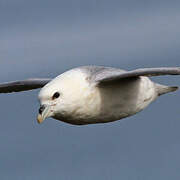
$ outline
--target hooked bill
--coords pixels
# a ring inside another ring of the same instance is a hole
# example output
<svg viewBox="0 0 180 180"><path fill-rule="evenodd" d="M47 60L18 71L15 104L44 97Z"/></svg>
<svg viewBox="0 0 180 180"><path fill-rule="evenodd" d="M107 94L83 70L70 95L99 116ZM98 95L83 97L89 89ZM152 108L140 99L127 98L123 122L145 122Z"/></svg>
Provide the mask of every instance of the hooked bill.
<svg viewBox="0 0 180 180"><path fill-rule="evenodd" d="M43 121L43 118L41 114L38 114L37 119L37 121L40 125Z"/></svg>

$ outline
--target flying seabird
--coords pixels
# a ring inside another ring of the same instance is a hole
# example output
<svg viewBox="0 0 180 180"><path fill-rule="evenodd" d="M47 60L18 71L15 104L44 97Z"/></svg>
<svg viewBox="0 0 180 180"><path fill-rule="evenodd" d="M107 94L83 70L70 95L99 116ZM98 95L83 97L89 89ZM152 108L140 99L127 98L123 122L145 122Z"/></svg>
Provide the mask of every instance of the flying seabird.
<svg viewBox="0 0 180 180"><path fill-rule="evenodd" d="M97 66L81 66L83 67L78 67L65 72L53 79L30 79L19 81L9 82L0 84L0 93L7 93L24 91L41 88L38 96L40 104L39 112L36 120L40 123L49 117L68 123L76 125L81 125L99 123L105 123L115 121L135 114L141 111L161 95L170 92L176 91L179 87L170 87L153 82L148 77L152 76L169 75L180 75L180 67L145 68L127 71L116 68Z"/></svg>

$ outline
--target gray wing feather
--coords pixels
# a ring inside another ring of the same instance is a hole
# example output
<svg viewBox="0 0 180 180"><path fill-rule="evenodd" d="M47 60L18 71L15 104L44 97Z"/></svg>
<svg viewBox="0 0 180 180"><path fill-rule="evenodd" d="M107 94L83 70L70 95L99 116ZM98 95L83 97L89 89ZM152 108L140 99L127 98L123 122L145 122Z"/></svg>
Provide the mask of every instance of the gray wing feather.
<svg viewBox="0 0 180 180"><path fill-rule="evenodd" d="M106 76L105 72L103 76L98 75L95 80L98 84L100 84L106 82L114 81L123 79L128 78L132 78L140 76L152 76L169 75L180 75L180 67L163 67L159 68L147 68L132 70L134 71L119 72L108 74Z"/></svg>
<svg viewBox="0 0 180 180"><path fill-rule="evenodd" d="M51 79L26 79L28 80L16 81L12 82L8 82L0 84L0 93L6 93L17 92L30 90L34 89L41 88L48 83Z"/></svg>
<svg viewBox="0 0 180 180"><path fill-rule="evenodd" d="M89 75L89 79L92 83L97 82L101 82L99 81L104 80L104 78L113 77L117 76L123 73L128 72L126 71L121 69L109 67L99 66L95 66L91 65L93 66L83 66L79 68L79 69L83 71L87 74Z"/></svg>

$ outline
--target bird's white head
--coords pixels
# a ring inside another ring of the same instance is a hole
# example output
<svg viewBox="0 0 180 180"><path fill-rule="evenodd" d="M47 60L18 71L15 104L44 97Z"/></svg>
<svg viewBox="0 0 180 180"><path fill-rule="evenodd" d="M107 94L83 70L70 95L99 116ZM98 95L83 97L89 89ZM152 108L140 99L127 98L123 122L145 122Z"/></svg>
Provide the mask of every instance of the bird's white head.
<svg viewBox="0 0 180 180"><path fill-rule="evenodd" d="M45 118L52 117L63 121L67 121L63 119L71 119L76 116L77 117L83 115L84 111L86 111L85 107L86 107L90 97L92 93L90 85L88 81L87 80L87 75L80 70L78 69L74 69L69 71L68 71L58 76L42 88L39 94L40 107L39 112L37 119L39 123L43 122Z"/></svg>

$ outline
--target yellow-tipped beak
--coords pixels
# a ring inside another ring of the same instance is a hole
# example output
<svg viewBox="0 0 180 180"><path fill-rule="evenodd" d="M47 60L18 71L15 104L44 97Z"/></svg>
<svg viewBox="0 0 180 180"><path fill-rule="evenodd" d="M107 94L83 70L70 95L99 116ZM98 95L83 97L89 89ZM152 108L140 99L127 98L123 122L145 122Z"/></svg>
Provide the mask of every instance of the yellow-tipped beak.
<svg viewBox="0 0 180 180"><path fill-rule="evenodd" d="M37 121L40 125L43 121L43 118L41 114L38 114L37 119Z"/></svg>
<svg viewBox="0 0 180 180"><path fill-rule="evenodd" d="M39 110L39 113L37 117L37 122L40 124L41 123L47 118L51 116L50 107L51 106L46 105L42 105Z"/></svg>

